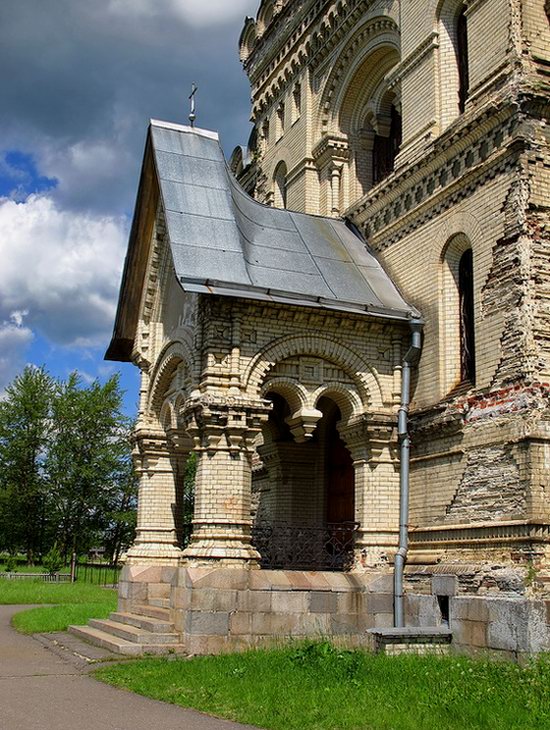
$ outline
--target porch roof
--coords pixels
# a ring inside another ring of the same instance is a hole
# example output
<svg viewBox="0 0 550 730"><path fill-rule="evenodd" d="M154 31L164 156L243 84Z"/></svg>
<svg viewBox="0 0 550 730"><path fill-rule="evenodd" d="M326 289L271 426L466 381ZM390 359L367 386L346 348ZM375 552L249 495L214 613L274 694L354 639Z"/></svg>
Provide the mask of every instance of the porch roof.
<svg viewBox="0 0 550 730"><path fill-rule="evenodd" d="M186 291L292 304L365 314L399 320L406 320L418 314L402 297L363 239L342 220L269 207L254 200L237 183L226 162L216 133L186 126L152 120L149 129L142 175L121 291L114 336L106 357L110 359L127 359L129 354L128 328L122 326L121 319L128 321L128 312L123 312L125 292L132 277L133 249L140 244L135 240L143 229L143 208L151 209L151 202L144 205L144 188L153 176L166 220L167 232L177 279ZM122 329L126 329L126 338L121 338Z"/></svg>

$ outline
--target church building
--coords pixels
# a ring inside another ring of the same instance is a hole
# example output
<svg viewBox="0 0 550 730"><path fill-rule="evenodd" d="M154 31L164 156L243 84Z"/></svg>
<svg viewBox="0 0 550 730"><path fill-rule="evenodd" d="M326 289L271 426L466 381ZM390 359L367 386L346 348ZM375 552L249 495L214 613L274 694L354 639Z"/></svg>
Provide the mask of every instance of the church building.
<svg viewBox="0 0 550 730"><path fill-rule="evenodd" d="M252 135L226 162L215 132L159 121L150 122L115 327L107 358L133 362L142 372L139 417L134 437L140 483L137 534L122 572L119 613L75 631L127 654L171 649L200 654L236 650L286 637L333 636L349 644L396 651L415 645L441 644L465 651L489 650L513 657L550 648L550 287L549 200L550 6L541 0L262 0L255 18L246 18L240 39L240 57L252 89ZM192 522L184 522L184 478L191 454L196 466Z"/></svg>

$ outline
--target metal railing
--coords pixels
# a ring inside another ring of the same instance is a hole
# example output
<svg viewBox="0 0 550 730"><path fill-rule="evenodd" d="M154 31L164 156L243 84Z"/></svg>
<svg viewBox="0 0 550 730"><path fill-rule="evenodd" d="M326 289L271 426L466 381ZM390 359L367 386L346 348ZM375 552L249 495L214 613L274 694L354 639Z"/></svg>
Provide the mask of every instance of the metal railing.
<svg viewBox="0 0 550 730"><path fill-rule="evenodd" d="M252 527L252 543L261 555L260 567L272 569L345 571L352 568L354 560L354 532L360 524L353 522L329 523L319 527L282 522L259 521Z"/></svg>

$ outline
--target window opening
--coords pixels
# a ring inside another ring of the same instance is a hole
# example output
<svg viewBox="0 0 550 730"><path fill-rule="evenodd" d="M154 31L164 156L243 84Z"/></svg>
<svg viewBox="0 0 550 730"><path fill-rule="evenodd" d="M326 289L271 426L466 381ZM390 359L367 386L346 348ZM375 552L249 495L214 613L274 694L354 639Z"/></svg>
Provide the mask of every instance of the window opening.
<svg viewBox="0 0 550 730"><path fill-rule="evenodd" d="M401 116L393 104L390 111L390 127L388 136L375 135L373 145L373 184L375 185L386 177L394 170L395 160L400 148L402 141L402 123Z"/></svg>
<svg viewBox="0 0 550 730"><path fill-rule="evenodd" d="M457 40L456 49L458 70L459 84L458 94L459 100L459 112L462 113L464 112L466 100L468 96L469 77L468 60L467 20L465 13L465 7L463 6L458 17L456 29L457 35Z"/></svg>
<svg viewBox="0 0 550 730"><path fill-rule="evenodd" d="M472 249L468 249L461 257L459 264L459 296L460 318L461 374L461 380L475 383L475 369L474 304L473 259Z"/></svg>

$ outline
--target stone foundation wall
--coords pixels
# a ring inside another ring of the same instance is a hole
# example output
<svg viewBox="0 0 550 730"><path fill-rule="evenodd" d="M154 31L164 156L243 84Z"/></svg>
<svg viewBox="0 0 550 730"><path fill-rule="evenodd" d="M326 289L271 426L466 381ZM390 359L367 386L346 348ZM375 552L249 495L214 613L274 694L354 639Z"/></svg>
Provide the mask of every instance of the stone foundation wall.
<svg viewBox="0 0 550 730"><path fill-rule="evenodd" d="M368 630L390 628L393 624L393 576L389 573L347 573L253 570L233 568L166 568L128 565L122 572L119 587L119 610L131 611L146 603L169 606L172 620L189 654L211 654L235 651L305 638L330 638L345 646L359 646L374 651L374 638ZM493 593L482 595L456 594L461 589L456 575L436 575L431 578L431 593L408 592L405 597L406 625L410 627L433 628L447 625L441 609L441 597L447 600L448 624L453 636L450 650L467 653L482 653L510 659L518 659L533 653L550 650L550 601L495 589Z"/></svg>

